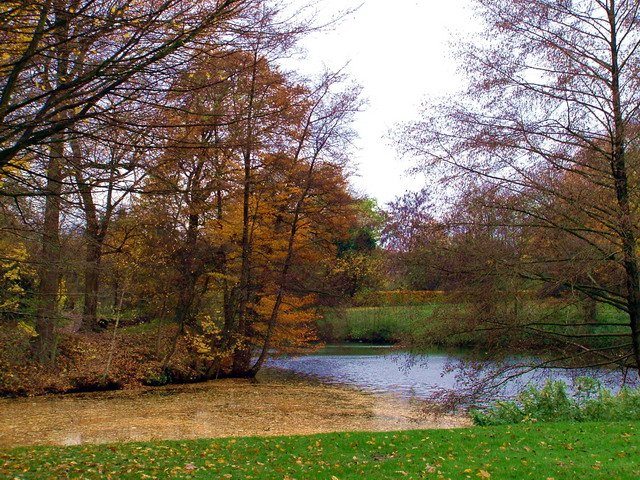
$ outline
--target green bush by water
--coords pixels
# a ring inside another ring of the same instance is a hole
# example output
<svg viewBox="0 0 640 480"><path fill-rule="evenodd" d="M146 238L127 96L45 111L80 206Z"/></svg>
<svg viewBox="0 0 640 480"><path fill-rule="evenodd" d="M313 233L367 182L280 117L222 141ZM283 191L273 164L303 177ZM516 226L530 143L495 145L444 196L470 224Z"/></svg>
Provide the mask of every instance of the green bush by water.
<svg viewBox="0 0 640 480"><path fill-rule="evenodd" d="M567 386L563 381L548 380L542 388L531 386L526 388L512 401L498 401L486 409L471 411L471 417L476 425L500 425L527 422L546 422L569 421L581 422L592 421L615 421L640 420L640 388L632 389L624 386L615 396L597 380L585 376L575 380L573 393L569 393Z"/></svg>

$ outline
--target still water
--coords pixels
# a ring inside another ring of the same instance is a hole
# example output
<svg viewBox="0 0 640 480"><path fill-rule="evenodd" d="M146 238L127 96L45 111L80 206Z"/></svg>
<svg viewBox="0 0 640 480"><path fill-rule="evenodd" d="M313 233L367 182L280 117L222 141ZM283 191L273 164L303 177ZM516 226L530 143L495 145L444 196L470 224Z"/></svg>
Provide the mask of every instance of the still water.
<svg viewBox="0 0 640 480"><path fill-rule="evenodd" d="M270 360L269 366L323 379L325 382L350 385L376 393L390 393L407 398L427 398L442 389L456 389L460 387L458 380L470 380L451 367L465 358L464 352L431 352L420 355L412 355L389 346L358 344L328 345L316 353L297 357L281 357ZM498 394L511 396L526 385L532 383L539 385L543 384L547 378L564 379L570 386L576 376L589 376L598 378L615 391L623 383L623 376L618 372L612 372L599 369L585 369L570 372L546 369L526 374L520 378L507 381ZM487 368L493 365L489 362L479 362Z"/></svg>

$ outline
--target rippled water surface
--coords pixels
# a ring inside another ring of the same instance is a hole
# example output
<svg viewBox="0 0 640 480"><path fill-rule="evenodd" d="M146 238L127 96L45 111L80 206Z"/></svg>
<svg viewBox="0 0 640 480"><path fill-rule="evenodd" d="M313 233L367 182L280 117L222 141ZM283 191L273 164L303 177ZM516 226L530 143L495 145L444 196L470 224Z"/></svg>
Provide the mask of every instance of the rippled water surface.
<svg viewBox="0 0 640 480"><path fill-rule="evenodd" d="M436 390L456 388L456 373L447 368L465 357L462 352L435 352L419 355L411 355L388 346L356 345L329 345L316 353L307 356L275 358L270 361L269 365L304 374L316 376L330 382L352 385L379 393L391 393L406 397L426 398ZM620 373L591 369L585 370L570 372L546 370L528 374L519 379L507 382L503 394L512 394L528 383L542 384L547 378L564 379L569 385L576 376L585 375L599 377L614 387L623 383ZM484 363L489 366L489 362Z"/></svg>
<svg viewBox="0 0 640 480"><path fill-rule="evenodd" d="M435 386L450 388L455 387L455 374L446 372L446 367L456 356L451 354L433 354L417 357L412 357L406 353L394 351L391 347L364 345L333 346L329 345L318 353L299 357L284 357L271 360L269 365L301 373L317 376L327 381L352 385L377 393L390 392L407 396L427 396Z"/></svg>

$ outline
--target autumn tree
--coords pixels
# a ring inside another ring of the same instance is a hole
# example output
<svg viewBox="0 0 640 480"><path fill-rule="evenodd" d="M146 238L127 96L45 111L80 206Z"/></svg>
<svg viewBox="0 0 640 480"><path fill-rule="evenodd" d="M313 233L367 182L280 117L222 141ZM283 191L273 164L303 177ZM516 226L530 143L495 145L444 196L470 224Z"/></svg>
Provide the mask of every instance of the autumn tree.
<svg viewBox="0 0 640 480"><path fill-rule="evenodd" d="M0 72L0 189L2 210L0 243L17 246L0 263L10 295L0 297L12 316L25 315L24 335L33 341L34 370L55 363L60 346L61 371L83 354L72 343L101 338L100 311L127 309L127 322L154 322L158 332L155 350L145 343L133 347L150 362L149 371L167 368L174 354L189 375L255 375L271 351L297 351L314 338L315 294L323 294L323 283L353 215L353 199L348 190L345 170L352 133L348 124L359 107L358 88L344 86L341 74L328 74L314 80L299 77L280 62L301 35L317 28L290 6L259 0L135 2L63 0L55 2L11 2L0 7ZM121 337L114 321L108 365Z"/></svg>
<svg viewBox="0 0 640 480"><path fill-rule="evenodd" d="M337 242L337 257L332 274L332 278L339 290L352 299L359 292L376 289L381 283L381 270L382 258L379 249L380 233L383 219L379 208L374 199L364 198L359 201L356 210L356 219L350 230L348 237Z"/></svg>
<svg viewBox="0 0 640 480"><path fill-rule="evenodd" d="M182 335L211 352L208 371L239 376L255 375L272 348L299 348L312 339L313 300L308 291L320 292L314 281L326 273L325 261L335 255L335 244L351 215L353 202L343 172L352 133L348 124L359 107L358 88L347 86L341 74L327 74L314 82L296 82L261 54L263 45L258 50L212 49L192 64L192 68L175 82L169 101L173 108L165 113L164 142L159 154L147 165L149 175L134 206L135 216L145 216L146 238L136 242L141 246L140 267L168 274L168 281L155 287L164 291L165 308L174 308L172 323L177 326L172 347L166 352L163 363L168 364ZM257 363L250 362L257 353Z"/></svg>
<svg viewBox="0 0 640 480"><path fill-rule="evenodd" d="M637 139L638 80L636 74L640 33L638 27L640 2L632 0L582 0L567 2L540 0L524 2L475 0L474 4L484 32L475 43L460 47L469 88L460 101L450 100L429 105L422 120L406 126L400 139L405 151L417 157L423 168L456 178L464 188L464 179L473 178L495 193L483 206L488 209L517 212L518 222L525 218L528 228L541 232L534 238L573 237L573 251L554 259L564 272L576 271L577 253L589 247L590 261L606 266L622 280L622 286L615 279L585 274L582 278L558 275L560 269L549 269L543 274L533 276L537 282L560 283L598 301L614 306L628 315L626 338L617 342L618 334L611 336L613 352L624 351L623 355L597 352L600 362L640 368L640 280L638 272L637 239L638 218L634 207L637 196L633 152ZM527 278L538 260L544 261L545 255L533 259L523 273ZM584 342L578 334L571 337L580 353ZM579 178L580 188L569 187ZM516 223L509 234L517 234ZM598 196L585 193L600 192Z"/></svg>
<svg viewBox="0 0 640 480"><path fill-rule="evenodd" d="M290 150L281 158L279 168L289 176L286 182L289 191L282 190L284 203L277 208L275 220L284 234L283 250L273 263L273 291L265 293L272 297L259 356L248 372L254 376L262 366L271 348L279 346L275 340L287 306L287 297L292 299L305 294L304 282L299 274L303 272L310 278L308 265L316 264L328 252L331 257L330 245L348 225L344 222L357 211L348 192L343 170L347 160L345 152L353 135L350 126L354 113L360 108L359 89L353 86L341 87L341 75L327 74L310 93L305 104L306 112L293 136L294 141ZM307 267L295 275L296 265L300 269L303 265ZM290 332L289 339L296 338Z"/></svg>
<svg viewBox="0 0 640 480"><path fill-rule="evenodd" d="M35 150L44 163L41 173L48 182L38 193L44 192L46 200L43 228L39 290L40 302L37 326L38 356L44 361L53 361L54 328L56 317L56 301L59 278L60 220L63 185L67 178L70 153L67 143L74 127L81 120L91 118L133 99L138 91L148 92L161 83L191 54L197 41L205 34L212 38L230 34L229 21L236 19L248 2L236 1L210 2L203 6L180 0L163 2L123 2L70 0L50 2L13 2L3 5L0 20L0 30L4 41L0 69L3 73L0 85L0 167L4 168L19 165L24 169L30 166L24 162ZM111 104L105 100L112 97Z"/></svg>

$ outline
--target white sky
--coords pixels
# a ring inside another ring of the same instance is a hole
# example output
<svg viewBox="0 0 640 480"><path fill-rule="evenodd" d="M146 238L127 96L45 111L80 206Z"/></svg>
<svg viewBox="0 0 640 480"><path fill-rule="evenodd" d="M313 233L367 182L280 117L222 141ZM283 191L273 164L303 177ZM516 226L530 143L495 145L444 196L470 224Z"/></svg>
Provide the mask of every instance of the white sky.
<svg viewBox="0 0 640 480"><path fill-rule="evenodd" d="M331 31L310 36L301 44L307 51L307 57L304 61L304 69L325 65L331 69L339 69L348 63L347 73L363 87L363 95L368 101L368 107L358 118L355 126L360 138L357 142L354 157L358 173L352 182L356 190L376 198L381 206L409 189L417 189L424 183L423 179L410 177L405 172L409 165L400 161L395 150L385 136L395 124L416 118L421 101L428 95L452 94L460 84L456 78L456 62L449 54L448 44L462 33L470 30L471 17L466 0L326 0L315 6L330 15L340 9L353 8L362 3L361 7L343 20L338 27Z"/></svg>

